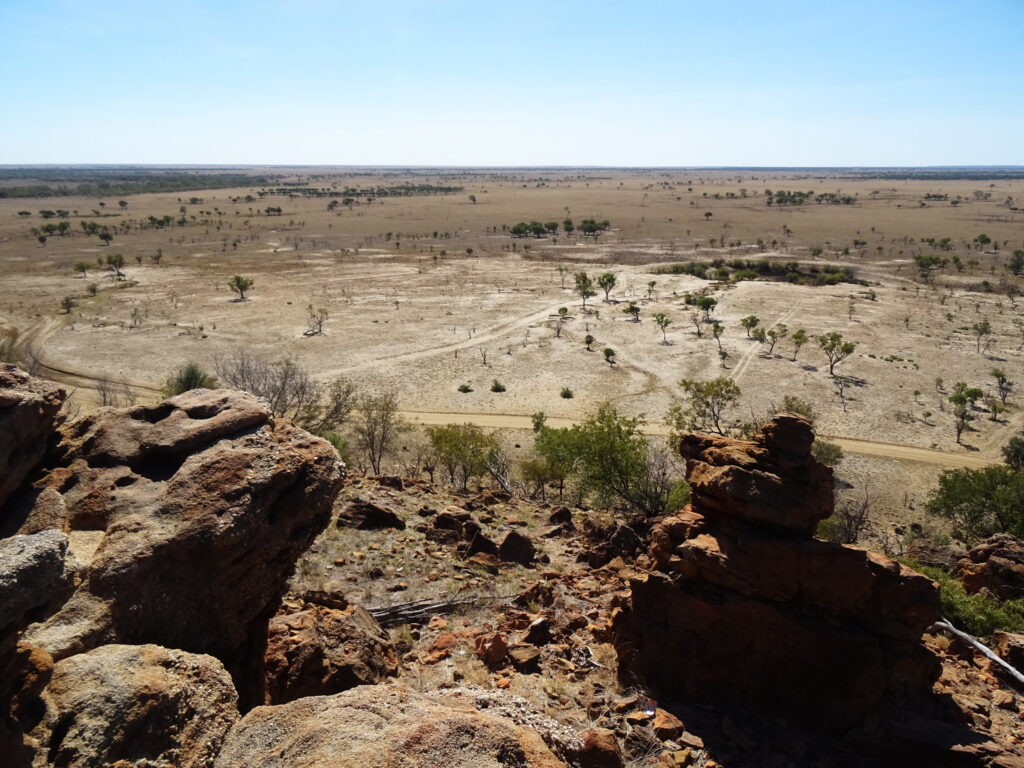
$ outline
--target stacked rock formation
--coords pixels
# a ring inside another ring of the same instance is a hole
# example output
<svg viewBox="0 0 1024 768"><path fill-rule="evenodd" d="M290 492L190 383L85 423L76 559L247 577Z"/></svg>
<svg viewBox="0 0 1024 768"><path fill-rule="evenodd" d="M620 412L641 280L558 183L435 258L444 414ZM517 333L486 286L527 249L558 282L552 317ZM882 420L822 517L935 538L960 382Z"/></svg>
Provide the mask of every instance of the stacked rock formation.
<svg viewBox="0 0 1024 768"><path fill-rule="evenodd" d="M616 647L623 681L642 681L668 696L764 711L821 729L844 729L914 692L927 690L938 676L938 665L921 644L922 633L939 617L937 589L930 580L880 555L812 538L817 523L833 513L832 472L812 457L813 432L807 420L785 413L763 427L761 435L749 442L708 435L686 435L680 445L692 491L692 507L662 521L653 529L649 557L653 570L632 580L631 595L615 618Z"/></svg>

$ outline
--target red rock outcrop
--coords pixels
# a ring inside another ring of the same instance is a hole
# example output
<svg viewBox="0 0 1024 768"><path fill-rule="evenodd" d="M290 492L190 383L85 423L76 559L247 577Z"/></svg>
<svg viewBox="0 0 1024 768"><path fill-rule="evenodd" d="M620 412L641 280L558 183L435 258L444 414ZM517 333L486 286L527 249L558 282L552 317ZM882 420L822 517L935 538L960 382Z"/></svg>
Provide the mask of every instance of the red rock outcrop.
<svg viewBox="0 0 1024 768"><path fill-rule="evenodd" d="M25 639L60 659L109 643L154 644L218 657L232 673L244 705L262 701L262 661L268 622L279 603L296 560L328 522L343 469L332 446L287 422L274 420L266 406L247 394L224 390L194 390L159 404L120 410L104 409L65 427L51 467L36 484L39 495L24 528L62 527L84 567L82 582L56 615L28 630Z"/></svg>
<svg viewBox="0 0 1024 768"><path fill-rule="evenodd" d="M1001 600L1024 598L1024 542L1009 534L998 534L975 546L957 563L954 574L961 582L966 592L973 594L984 590Z"/></svg>
<svg viewBox="0 0 1024 768"><path fill-rule="evenodd" d="M815 523L832 513L831 471L811 457L812 430L800 416L783 415L764 427L761 436L750 442L703 436L684 436L681 449L687 460L687 478L693 490L693 507L661 521L652 532L648 556L655 569L631 580L631 595L615 618L616 647L623 681L644 681L665 695L771 712L821 729L845 728L916 691L927 691L938 675L938 663L921 645L921 635L938 617L938 594L932 581L888 559L854 547L831 544L811 537Z"/></svg>
<svg viewBox="0 0 1024 768"><path fill-rule="evenodd" d="M4 506L8 499L40 462L54 437L57 426L64 420L63 406L66 395L64 390L55 383L32 377L11 364L0 364L0 536L5 532Z"/></svg>
<svg viewBox="0 0 1024 768"><path fill-rule="evenodd" d="M398 673L398 660L394 647L386 633L366 610L356 605L349 605L342 609L307 603L299 609L285 609L271 620L265 662L266 704L281 704L306 696L336 694L360 685L375 684Z"/></svg>

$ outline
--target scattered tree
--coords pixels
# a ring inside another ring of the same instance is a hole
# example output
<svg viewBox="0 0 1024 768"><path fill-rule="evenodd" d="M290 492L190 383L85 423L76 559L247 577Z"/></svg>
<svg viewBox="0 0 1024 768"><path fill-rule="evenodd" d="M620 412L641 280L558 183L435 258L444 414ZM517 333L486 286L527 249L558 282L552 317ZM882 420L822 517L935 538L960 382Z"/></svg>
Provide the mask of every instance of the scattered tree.
<svg viewBox="0 0 1024 768"><path fill-rule="evenodd" d="M608 364L614 366L616 363L616 354L614 350L610 347L606 347L603 351L604 358Z"/></svg>
<svg viewBox="0 0 1024 768"><path fill-rule="evenodd" d="M831 332L818 337L818 341L829 362L829 375L834 377L834 367L854 353L856 346L856 342L844 342L841 334L837 332Z"/></svg>
<svg viewBox="0 0 1024 768"><path fill-rule="evenodd" d="M629 301L628 305L623 308L623 312L632 316L634 322L640 322L640 308L635 301Z"/></svg>
<svg viewBox="0 0 1024 768"><path fill-rule="evenodd" d="M575 293L580 296L582 300L583 310L586 311L586 303L587 299L596 296L594 288L593 280L588 276L586 272L579 272L575 274Z"/></svg>
<svg viewBox="0 0 1024 768"><path fill-rule="evenodd" d="M799 352L802 346L806 344L809 340L809 337L807 333L804 329L799 329L792 334L791 340L794 346L794 349L792 361L796 361Z"/></svg>
<svg viewBox="0 0 1024 768"><path fill-rule="evenodd" d="M987 336L992 334L992 326L987 318L974 323L972 326L972 330L976 338L977 350L980 354L981 350L982 339Z"/></svg>
<svg viewBox="0 0 1024 768"><path fill-rule="evenodd" d="M751 331L759 325L760 321L758 317L753 315L751 315L741 319L741 324L744 328L746 332L747 338L751 338Z"/></svg>
<svg viewBox="0 0 1024 768"><path fill-rule="evenodd" d="M666 421L673 431L675 437L686 432L696 430L724 435L723 420L726 412L738 403L742 391L730 377L722 376L706 382L684 379L679 382L688 399L687 407L676 405L671 408Z"/></svg>
<svg viewBox="0 0 1024 768"><path fill-rule="evenodd" d="M597 280L597 283L600 288L604 290L605 296L605 302L609 302L610 300L609 296L611 291L616 285L616 276L610 272L606 272L599 276Z"/></svg>
<svg viewBox="0 0 1024 768"><path fill-rule="evenodd" d="M109 270L113 271L115 280L123 280L124 278L123 268L125 263L122 255L118 253L106 255L105 262Z"/></svg>
<svg viewBox="0 0 1024 768"><path fill-rule="evenodd" d="M1011 392L1014 385L1008 378L1005 372L999 368L993 368L990 375L996 380L996 389L1001 403L1005 406L1007 398Z"/></svg>
<svg viewBox="0 0 1024 768"><path fill-rule="evenodd" d="M656 313L653 318L656 324L663 334L663 344L667 345L667 328L671 323L671 319L664 313Z"/></svg>
<svg viewBox="0 0 1024 768"><path fill-rule="evenodd" d="M245 293L253 287L254 283L252 279L239 275L235 275L228 281L228 287L239 295L239 301L245 301Z"/></svg>

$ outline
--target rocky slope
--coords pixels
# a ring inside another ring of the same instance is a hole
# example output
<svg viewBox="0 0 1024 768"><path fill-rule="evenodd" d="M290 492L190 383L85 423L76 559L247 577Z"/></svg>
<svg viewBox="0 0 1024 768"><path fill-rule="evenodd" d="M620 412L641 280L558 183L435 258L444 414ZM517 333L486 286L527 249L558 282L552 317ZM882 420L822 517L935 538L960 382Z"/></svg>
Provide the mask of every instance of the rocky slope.
<svg viewBox="0 0 1024 768"><path fill-rule="evenodd" d="M1022 704L991 663L952 642L924 635L937 610L932 582L880 557L812 539L814 524L831 509L830 474L808 457L809 429L790 417L775 420L753 444L694 436L683 443L694 493L692 508L633 528L593 511L530 503L487 488L460 495L415 479L347 477L331 446L270 415L264 404L236 391L194 391L153 407L107 410L64 425L60 390L9 368L0 377L0 419L19 426L0 433L4 531L0 544L0 764L15 766L111 766L139 768L263 766L471 766L483 768L764 765L1020 765ZM999 653L1018 659L1024 637L997 637ZM985 558L1004 572L1004 548Z"/></svg>

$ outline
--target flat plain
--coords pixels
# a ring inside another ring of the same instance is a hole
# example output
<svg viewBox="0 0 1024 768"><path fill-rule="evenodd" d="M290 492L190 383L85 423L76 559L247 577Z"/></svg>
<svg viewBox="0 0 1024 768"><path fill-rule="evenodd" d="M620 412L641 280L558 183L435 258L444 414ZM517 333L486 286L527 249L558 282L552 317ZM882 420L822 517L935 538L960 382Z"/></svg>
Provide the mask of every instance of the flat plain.
<svg viewBox="0 0 1024 768"><path fill-rule="evenodd" d="M607 401L628 415L645 415L652 432L665 432L663 417L681 395L678 380L730 376L743 391L734 419L762 416L792 394L814 404L819 433L840 441L847 453L838 473L852 495L869 491L886 517L919 522L920 502L941 468L999 461L999 449L1023 424L1015 393L999 415L980 402L970 429L958 444L948 395L958 381L995 395L993 367L1019 382L1024 369L1020 279L1010 269L1013 251L1024 248L1024 180L1010 176L957 178L880 175L864 171L656 170L252 169L253 186L102 197L0 198L0 326L18 334L18 352L42 373L69 384L79 409L95 408L102 380L109 399L155 401L163 382L178 366L192 361L212 371L218 359L243 349L271 359L291 357L321 380L345 375L363 391L395 391L408 419L424 423L471 422L519 431L538 410L558 419L579 420ZM855 281L818 285L775 280L737 280L715 270L737 259L797 264L804 276L846 267ZM858 344L855 352L835 368L844 385L841 394L814 337L833 331ZM599 288L584 310L572 287L579 271L617 276L608 302ZM706 322L697 336L691 301L700 294L718 299L712 318L724 328L717 342ZM739 323L753 314L762 328L786 326L791 333L770 352ZM516 222L557 222L558 230L540 237L510 235ZM322 335L307 335L309 307L328 312ZM707 262L706 278L664 270L666 265ZM236 273L254 280L244 302L227 287ZM125 281L96 261L121 253ZM583 220L609 221L608 229L590 237L579 230ZM793 331L802 328L813 338L794 358ZM37 237L47 223L68 222L67 234ZM90 221L113 233L109 245L84 230ZM927 275L914 259L939 256ZM639 322L622 310L632 301L640 306ZM780 193L814 192L798 204ZM657 312L671 320L664 333L652 319ZM615 350L615 365L605 362L604 348ZM992 333L974 332L986 320ZM491 392L495 378L506 391Z"/></svg>

